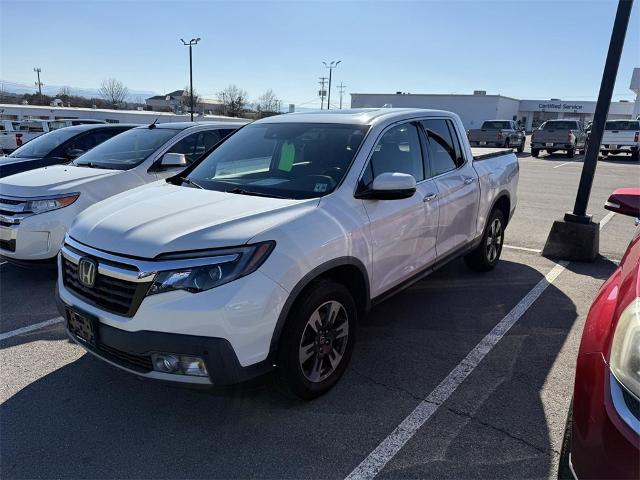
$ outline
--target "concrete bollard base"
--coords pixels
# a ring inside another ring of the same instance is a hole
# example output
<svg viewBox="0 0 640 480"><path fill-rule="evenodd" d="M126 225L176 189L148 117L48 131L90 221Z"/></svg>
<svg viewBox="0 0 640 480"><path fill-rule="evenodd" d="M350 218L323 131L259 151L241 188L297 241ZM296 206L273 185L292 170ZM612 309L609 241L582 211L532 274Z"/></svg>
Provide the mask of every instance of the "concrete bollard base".
<svg viewBox="0 0 640 480"><path fill-rule="evenodd" d="M590 222L588 223L578 223L564 219L555 221L552 227L541 255L549 258L575 261L592 262L599 256L599 223Z"/></svg>

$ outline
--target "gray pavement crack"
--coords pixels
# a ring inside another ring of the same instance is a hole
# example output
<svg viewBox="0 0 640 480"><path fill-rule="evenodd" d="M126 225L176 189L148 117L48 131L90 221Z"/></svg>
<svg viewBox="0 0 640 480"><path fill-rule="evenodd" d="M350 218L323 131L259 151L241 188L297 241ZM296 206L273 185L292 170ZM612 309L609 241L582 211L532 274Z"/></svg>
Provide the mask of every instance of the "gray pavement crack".
<svg viewBox="0 0 640 480"><path fill-rule="evenodd" d="M369 375L365 373L360 371L354 367L349 367L350 370L374 384L382 387L388 390L393 391L400 392L405 394L418 401L424 401L428 403L436 403L426 400L420 396L415 394L409 390L395 385L390 385L380 381Z"/></svg>

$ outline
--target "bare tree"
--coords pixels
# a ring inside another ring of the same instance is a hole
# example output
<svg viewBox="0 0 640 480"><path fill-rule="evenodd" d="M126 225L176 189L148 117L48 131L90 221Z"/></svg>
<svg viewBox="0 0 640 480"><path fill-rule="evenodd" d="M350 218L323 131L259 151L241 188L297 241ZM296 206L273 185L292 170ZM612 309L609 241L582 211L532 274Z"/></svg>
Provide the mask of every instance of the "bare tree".
<svg viewBox="0 0 640 480"><path fill-rule="evenodd" d="M114 106L124 102L128 95L128 89L123 82L113 78L108 78L103 81L99 90L99 93L101 97Z"/></svg>
<svg viewBox="0 0 640 480"><path fill-rule="evenodd" d="M268 89L264 94L257 99L255 103L256 109L261 116L267 116L275 114L280 113L280 101L272 89Z"/></svg>
<svg viewBox="0 0 640 480"><path fill-rule="evenodd" d="M57 94L55 96L64 100L70 97L71 95L71 91L70 87L66 86L61 86Z"/></svg>
<svg viewBox="0 0 640 480"><path fill-rule="evenodd" d="M246 91L234 85L230 85L219 93L219 100L223 103L225 114L229 116L236 117L243 113L245 111L247 102L248 95Z"/></svg>
<svg viewBox="0 0 640 480"><path fill-rule="evenodd" d="M184 90L182 103L185 108L186 106L186 111L191 111L191 99L190 95L191 93L188 86L185 86ZM193 91L193 109L194 113L198 110L201 105L202 101L201 97L199 95L195 89Z"/></svg>

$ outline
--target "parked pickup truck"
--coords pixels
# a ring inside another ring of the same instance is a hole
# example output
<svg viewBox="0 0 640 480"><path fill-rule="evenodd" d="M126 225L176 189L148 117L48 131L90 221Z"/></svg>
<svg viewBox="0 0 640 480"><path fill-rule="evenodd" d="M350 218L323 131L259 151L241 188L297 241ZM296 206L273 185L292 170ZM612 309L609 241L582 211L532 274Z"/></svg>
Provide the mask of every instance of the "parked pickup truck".
<svg viewBox="0 0 640 480"><path fill-rule="evenodd" d="M501 147L509 148L510 147L516 148L519 153L524 151L526 136L523 129L514 121L510 120L491 120L483 122L481 129L470 129L468 132L468 138L471 146L478 146L482 147L486 146Z"/></svg>
<svg viewBox="0 0 640 480"><path fill-rule="evenodd" d="M6 153L10 152L14 150L18 147L18 140L16 134L20 134L18 133L20 123L19 121L11 120L0 120L0 153Z"/></svg>
<svg viewBox="0 0 640 480"><path fill-rule="evenodd" d="M85 210L70 228L59 258L58 305L71 338L106 362L144 377L194 384L225 384L239 382L277 368L293 392L306 400L323 394L337 382L347 367L354 345L358 322L373 305L417 281L454 258L462 256L473 270L486 271L496 267L503 246L505 229L515 209L519 169L516 155L509 150L483 152L474 158L458 115L445 111L387 108L296 113L262 119L241 129L179 175L108 199Z"/></svg>
<svg viewBox="0 0 640 480"><path fill-rule="evenodd" d="M585 153L587 142L587 134L579 121L573 120L550 120L545 122L531 134L531 152L533 157L538 157L541 150L544 149L550 154L560 150L565 151L568 158L573 158L576 152Z"/></svg>
<svg viewBox="0 0 640 480"><path fill-rule="evenodd" d="M127 131L101 144L67 165L58 165L29 171L0 180L0 255L6 260L22 265L54 261L62 244L66 231L78 214L91 205L107 198L136 187L175 175L221 140L247 122L208 122L198 123L182 122L138 127ZM67 129L75 129L100 126L83 125Z"/></svg>
<svg viewBox="0 0 640 480"><path fill-rule="evenodd" d="M610 120L605 123L605 128L600 149L601 156L607 156L610 154L627 153L631 155L631 159L635 161L639 161L640 143L640 120Z"/></svg>

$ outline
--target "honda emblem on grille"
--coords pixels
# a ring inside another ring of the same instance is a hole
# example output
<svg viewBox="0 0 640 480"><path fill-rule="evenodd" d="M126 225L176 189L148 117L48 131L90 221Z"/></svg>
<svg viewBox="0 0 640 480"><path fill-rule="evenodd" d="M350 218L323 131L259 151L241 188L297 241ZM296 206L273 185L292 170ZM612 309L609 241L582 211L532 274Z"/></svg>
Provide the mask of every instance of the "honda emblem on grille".
<svg viewBox="0 0 640 480"><path fill-rule="evenodd" d="M96 277L97 269L97 264L92 258L84 257L79 260L78 267L78 278L80 282L85 286L90 288L94 286Z"/></svg>

